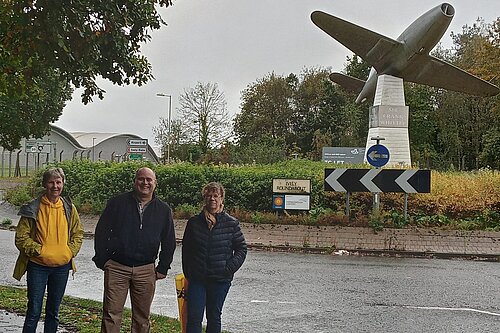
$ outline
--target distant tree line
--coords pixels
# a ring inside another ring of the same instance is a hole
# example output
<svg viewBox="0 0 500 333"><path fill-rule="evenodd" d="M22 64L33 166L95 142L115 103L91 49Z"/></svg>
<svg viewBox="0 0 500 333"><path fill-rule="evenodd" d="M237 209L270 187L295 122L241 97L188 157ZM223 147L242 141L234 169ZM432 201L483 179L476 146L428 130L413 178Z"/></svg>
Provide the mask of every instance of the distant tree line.
<svg viewBox="0 0 500 333"><path fill-rule="evenodd" d="M89 104L95 97L103 98L105 92L98 84L98 76L119 85L141 85L153 79L151 64L141 52L141 46L151 39L151 33L164 23L158 12L159 6L170 7L171 0L121 1L73 0L70 6L61 6L59 2L46 0L30 1L5 0L0 7L0 145L8 150L18 149L23 137L41 137L50 131L49 124L57 120L75 88L82 88L81 102ZM234 164L253 163L271 163L292 158L319 160L323 146L364 146L368 129L368 103L357 105L353 103L355 97L328 81L330 69L317 67L286 75L269 73L249 84L241 94L241 110L227 110L224 94L215 83L197 83L194 88L186 89L179 99L182 118L169 122L161 119L155 129L156 141L163 149L168 146L172 159L185 161ZM468 170L488 167L500 170L500 96L481 98L418 85L405 84L406 102L410 109L409 127L412 161L419 167ZM480 20L452 35L453 45L450 49L437 48L433 54L495 84L500 84L500 17L490 24ZM369 68L360 58L348 57L344 70L346 74L366 79Z"/></svg>
<svg viewBox="0 0 500 333"><path fill-rule="evenodd" d="M279 75L273 72L249 84L241 96L241 108L232 121L232 127L226 122L218 128L202 116L197 107L191 107L185 102L198 99L198 105L209 105L203 100L217 100L223 96L215 84L198 83L194 89L186 90L180 99L183 118L174 123L170 139L179 160L236 164L249 163L270 163L293 158L320 160L323 146L364 147L368 131L368 119L369 101L358 105L354 104L355 96L334 85L328 78L331 68L305 68L298 74ZM415 166L444 170L469 170L483 168L500 169L500 96L483 98L405 82L405 98L410 110L409 132L412 161ZM471 26L464 26L461 33L452 34L453 45L451 49L436 48L432 54L497 85L500 83L500 17L490 25L480 19ZM370 67L361 59L355 55L348 57L343 73L366 80ZM221 122L229 119L223 102L209 110L203 110ZM165 143L162 134L161 124L155 128L158 144Z"/></svg>

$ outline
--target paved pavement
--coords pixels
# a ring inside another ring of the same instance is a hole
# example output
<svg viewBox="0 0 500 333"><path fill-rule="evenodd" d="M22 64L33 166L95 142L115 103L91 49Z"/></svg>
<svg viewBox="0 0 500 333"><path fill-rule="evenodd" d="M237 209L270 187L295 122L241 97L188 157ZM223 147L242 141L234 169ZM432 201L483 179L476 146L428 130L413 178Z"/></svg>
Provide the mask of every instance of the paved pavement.
<svg viewBox="0 0 500 333"><path fill-rule="evenodd" d="M492 261L499 261L500 255L500 232L473 232L455 231L391 229L375 232L369 228L337 227L325 227L241 224L248 243L255 248L293 249L299 249L316 252L327 251L339 254L353 253L388 254L403 256L414 256L437 257L444 256L457 257L480 258ZM0 315L0 332L21 332L24 317L1 310ZM0 201L0 222L10 220L14 226L18 222L17 209L4 202ZM94 231L97 217L90 215L81 215L82 220L86 234L90 236ZM185 221L176 221L176 233L178 237L182 237ZM40 323L38 331L43 332L43 323ZM63 330L59 332L67 332Z"/></svg>
<svg viewBox="0 0 500 333"><path fill-rule="evenodd" d="M290 253L251 250L244 265L237 273L225 304L222 321L224 329L234 333L288 333L309 332L322 333L397 332L401 333L430 332L462 333L467 332L481 333L500 332L500 288L494 288L500 280L500 268L496 262L464 260L444 260L432 259ZM69 279L66 294L75 297L102 301L103 283L103 273L90 261L93 254L93 239L84 239L82 249L76 258L78 269L74 279ZM177 248L168 278L158 283L152 309L154 313L176 318L178 314L173 276L181 271L181 249ZM0 230L0 251L5 268L0 270L0 285L25 287L25 281L18 282L11 277L13 263L18 253L13 244L14 232Z"/></svg>
<svg viewBox="0 0 500 333"><path fill-rule="evenodd" d="M18 333L22 331L24 320L24 316L22 316L0 309L0 332L4 333L8 333L12 332ZM43 333L43 322L40 322L37 328L37 333ZM58 332L62 333L64 332L69 332L61 327Z"/></svg>
<svg viewBox="0 0 500 333"><path fill-rule="evenodd" d="M5 311L0 309L0 331L3 332L21 332L24 320L24 317L16 315L16 314Z"/></svg>

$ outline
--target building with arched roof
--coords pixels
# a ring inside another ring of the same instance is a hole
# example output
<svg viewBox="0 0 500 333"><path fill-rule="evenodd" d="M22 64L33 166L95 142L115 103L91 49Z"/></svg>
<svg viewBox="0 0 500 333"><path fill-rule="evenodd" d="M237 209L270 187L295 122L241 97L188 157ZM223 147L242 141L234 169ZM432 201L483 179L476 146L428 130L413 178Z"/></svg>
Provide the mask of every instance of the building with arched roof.
<svg viewBox="0 0 500 333"><path fill-rule="evenodd" d="M133 134L106 133L92 132L68 132L59 127L52 125L50 133L39 139L24 139L21 143L21 149L13 151L8 151L2 148L1 165L2 177L6 171L10 175L19 175L20 170L26 170L26 175L29 169L37 168L44 164L56 161L60 161L80 159L85 159L93 161L113 161L120 162L130 160L146 160L155 163L159 163L159 159L147 140Z"/></svg>

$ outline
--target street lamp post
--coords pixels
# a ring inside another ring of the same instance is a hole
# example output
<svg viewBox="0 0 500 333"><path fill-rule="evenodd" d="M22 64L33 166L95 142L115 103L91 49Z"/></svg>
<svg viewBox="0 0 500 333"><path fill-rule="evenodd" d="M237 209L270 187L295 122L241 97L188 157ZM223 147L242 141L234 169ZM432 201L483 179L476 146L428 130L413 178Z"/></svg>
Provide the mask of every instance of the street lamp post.
<svg viewBox="0 0 500 333"><path fill-rule="evenodd" d="M168 94L160 93L155 94L160 97L168 97L169 99L168 119L167 130L168 135L167 140L167 163L170 164L170 151L171 131L171 108L172 96Z"/></svg>
<svg viewBox="0 0 500 333"><path fill-rule="evenodd" d="M96 138L94 136L92 139L92 162L95 162L95 142Z"/></svg>

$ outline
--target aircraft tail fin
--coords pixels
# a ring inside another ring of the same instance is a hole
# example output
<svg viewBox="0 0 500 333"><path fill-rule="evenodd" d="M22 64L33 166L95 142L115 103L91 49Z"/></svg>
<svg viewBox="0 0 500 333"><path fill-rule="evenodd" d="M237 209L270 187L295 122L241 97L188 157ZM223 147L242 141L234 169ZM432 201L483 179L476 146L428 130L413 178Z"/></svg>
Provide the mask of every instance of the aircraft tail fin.
<svg viewBox="0 0 500 333"><path fill-rule="evenodd" d="M348 91L356 93L360 93L365 83L365 81L340 73L333 73L329 75L330 80L338 84Z"/></svg>

